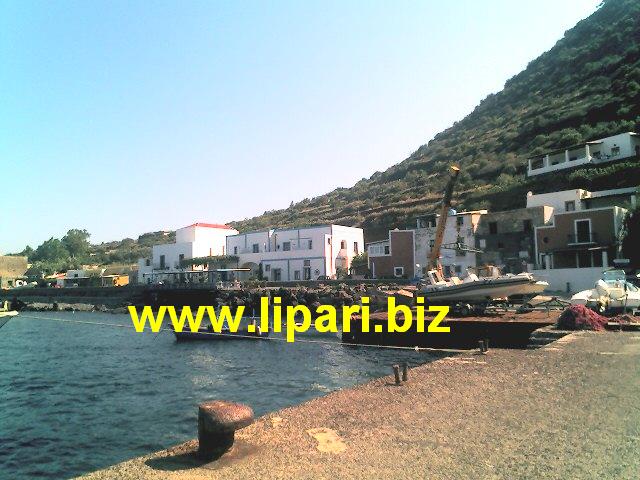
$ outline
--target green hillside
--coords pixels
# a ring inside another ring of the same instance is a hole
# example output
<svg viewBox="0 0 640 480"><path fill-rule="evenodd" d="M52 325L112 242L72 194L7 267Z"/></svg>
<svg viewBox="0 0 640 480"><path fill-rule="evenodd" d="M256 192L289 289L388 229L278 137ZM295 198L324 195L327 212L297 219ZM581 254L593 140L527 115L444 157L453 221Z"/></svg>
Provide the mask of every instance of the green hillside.
<svg viewBox="0 0 640 480"><path fill-rule="evenodd" d="M457 208L487 207L495 209L514 208L524 205L524 195L529 189L537 192L574 187L593 188L637 184L640 172L634 162L611 168L530 180L525 179L526 160L529 155L621 132L637 130L640 123L640 3L636 0L606 0L596 12L573 28L550 50L531 62L524 71L507 81L503 90L486 98L466 117L419 148L407 159L383 172L376 172L369 178L364 178L350 188L339 188L327 194L297 203L286 209L266 212L262 215L233 223L240 231L275 226L279 227L330 222L363 226L368 240L383 236L389 227L411 225L415 216L434 210L444 185L442 177L450 163L458 163L463 167L456 194Z"/></svg>
<svg viewBox="0 0 640 480"><path fill-rule="evenodd" d="M527 179L525 175L527 159L531 155L626 131L640 131L640 0L605 0L598 10L573 28L550 50L531 62L524 71L507 81L503 90L482 100L472 113L419 148L407 159L383 172L376 172L349 188L339 188L327 194L299 202L286 209L269 211L260 216L231 223L241 231L265 228L327 223L363 226L367 242L384 237L389 228L414 225L416 216L434 211L440 199L449 165L455 162L462 167L454 202L458 209L485 208L500 210L524 206L526 191L542 192L571 188L599 189L638 185L640 177L640 161L636 160L599 167L590 167ZM103 264L135 262L138 257L150 255L151 245L173 241L173 231L142 234L137 240L129 239L89 246L81 255L73 255L57 239L51 239L34 251L28 248L23 253L32 261L44 263L49 270L86 262Z"/></svg>

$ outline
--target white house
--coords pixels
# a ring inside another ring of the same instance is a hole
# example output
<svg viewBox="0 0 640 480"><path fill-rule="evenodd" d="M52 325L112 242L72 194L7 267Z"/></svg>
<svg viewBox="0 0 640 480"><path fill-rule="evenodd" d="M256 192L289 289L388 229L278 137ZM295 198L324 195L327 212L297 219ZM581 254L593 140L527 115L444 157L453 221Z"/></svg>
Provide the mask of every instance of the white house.
<svg viewBox="0 0 640 480"><path fill-rule="evenodd" d="M182 261L194 258L226 255L226 238L230 235L234 235L239 232L228 225L205 223L196 223L176 230L175 243L157 245L153 246L151 258L143 258L139 260L138 271L138 283L151 283L173 279L176 275L185 272L181 265Z"/></svg>
<svg viewBox="0 0 640 480"><path fill-rule="evenodd" d="M593 192L581 189L568 190L539 194L528 193L526 198L527 208L546 206L552 207L555 213L563 212L580 211L603 206L627 206L633 210L637 202L637 194L638 188L634 187L629 188L624 188L605 190Z"/></svg>
<svg viewBox="0 0 640 480"><path fill-rule="evenodd" d="M448 217L443 238L443 245L462 244L468 247L475 248L476 242L475 236L481 216L487 214L487 210L482 210L459 212L451 210ZM435 242L435 236L437 221L440 215L435 214L418 218L415 233L415 262L421 267L416 267L416 276L424 276L430 252ZM467 268L476 268L477 253L453 248L441 248L440 259L444 273L448 276L465 274Z"/></svg>
<svg viewBox="0 0 640 480"><path fill-rule="evenodd" d="M640 155L640 136L632 131L596 140L587 142L567 148L548 152L528 159L528 176L534 176L587 164L596 164L615 161Z"/></svg>
<svg viewBox="0 0 640 480"><path fill-rule="evenodd" d="M359 228L336 225L322 225L284 229L271 229L232 235L226 238L227 254L237 256L239 268L249 268L250 272L242 273L243 278L256 277L261 269L263 278L272 281L316 280L320 277L335 278L339 269L349 270L353 257L363 252L364 245L363 230Z"/></svg>

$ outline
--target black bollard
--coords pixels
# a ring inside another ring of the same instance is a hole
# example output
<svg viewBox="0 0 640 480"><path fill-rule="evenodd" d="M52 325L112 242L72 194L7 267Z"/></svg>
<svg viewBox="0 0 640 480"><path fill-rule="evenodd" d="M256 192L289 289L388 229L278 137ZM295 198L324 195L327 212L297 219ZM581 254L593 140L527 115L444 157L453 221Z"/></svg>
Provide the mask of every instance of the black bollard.
<svg viewBox="0 0 640 480"><path fill-rule="evenodd" d="M400 369L399 365L393 365L393 369L395 378L395 383L396 385L400 385L401 381L400 376Z"/></svg>
<svg viewBox="0 0 640 480"><path fill-rule="evenodd" d="M251 424L254 419L252 409L246 405L222 401L211 401L199 405L198 430L199 445L197 456L204 460L215 460L232 448L234 440L235 431Z"/></svg>

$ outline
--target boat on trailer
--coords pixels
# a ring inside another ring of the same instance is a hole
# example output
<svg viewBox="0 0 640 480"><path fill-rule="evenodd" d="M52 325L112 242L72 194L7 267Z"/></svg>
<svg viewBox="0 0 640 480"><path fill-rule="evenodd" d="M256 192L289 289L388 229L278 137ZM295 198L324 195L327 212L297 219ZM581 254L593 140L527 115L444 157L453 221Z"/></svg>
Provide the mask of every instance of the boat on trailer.
<svg viewBox="0 0 640 480"><path fill-rule="evenodd" d="M424 296L427 303L435 305L439 303L453 305L482 304L489 305L493 302L506 299L513 296L532 297L542 293L548 286L547 282L537 280L532 274L525 272L517 274L509 274L486 277L478 277L475 273L470 273L462 280L457 277L451 277L447 282L437 270L429 270L418 291L420 296Z"/></svg>
<svg viewBox="0 0 640 480"><path fill-rule="evenodd" d="M201 340L216 341L250 339L264 339L269 337L269 331L260 328L260 317L243 317L240 322L240 325L237 331L233 331L229 328L228 323L224 324L222 329L218 332L213 330L212 324L199 328L198 332L193 332L186 326L181 332L173 331L177 341ZM250 331L249 326L253 326L252 331Z"/></svg>

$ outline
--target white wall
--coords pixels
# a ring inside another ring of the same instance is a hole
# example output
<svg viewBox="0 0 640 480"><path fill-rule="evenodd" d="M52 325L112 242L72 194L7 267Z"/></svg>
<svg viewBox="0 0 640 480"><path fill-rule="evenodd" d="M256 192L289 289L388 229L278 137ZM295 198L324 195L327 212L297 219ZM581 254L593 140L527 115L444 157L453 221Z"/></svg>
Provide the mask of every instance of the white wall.
<svg viewBox="0 0 640 480"><path fill-rule="evenodd" d="M548 291L567 292L567 283L569 283L569 289L571 294L588 289L593 288L597 280L601 278L604 268L600 267L594 267L592 268L577 268L555 269L534 269L532 272L536 279L545 281L549 283Z"/></svg>
<svg viewBox="0 0 640 480"><path fill-rule="evenodd" d="M591 152L600 151L604 161L609 160L614 160L635 155L635 145L638 144L638 137L628 132L617 135L601 139L602 144L591 146ZM620 151L619 155L615 156L612 155L612 149L615 147L619 147ZM604 157L609 156L609 159Z"/></svg>
<svg viewBox="0 0 640 480"><path fill-rule="evenodd" d="M356 251L361 254L364 250L363 229L336 225L319 226L269 230L260 232L253 232L227 237L227 246L228 254L238 256L240 267L253 267L263 264L263 276L273 281L273 269L281 269L281 281L296 281L295 272L300 271L300 279L304 280L304 260L310 261L311 279L315 280L320 276L334 277L337 267L349 268ZM253 244L258 244L259 253L253 253ZM346 248L341 248L344 241Z"/></svg>
<svg viewBox="0 0 640 480"><path fill-rule="evenodd" d="M527 194L526 203L527 208L543 206L552 206L555 212L564 212L565 208L566 202L571 201L575 202L575 207L576 211L581 209L581 199L587 198L590 196L590 192L580 189L576 189L570 190L539 194Z"/></svg>
<svg viewBox="0 0 640 480"><path fill-rule="evenodd" d="M461 237L462 243L471 248L475 248L475 234L479 220L488 211L485 210L473 213L469 213L461 212L455 215L448 216L443 239L443 244L457 243L458 237ZM431 251L430 242L435 239L436 227L428 227L415 229L415 262L420 265L420 269L416 269L416 276L423 277L422 270L428 263L429 255ZM449 266L453 272L457 266L460 272L456 275L466 276L466 272L467 268L476 268L477 254L472 252L465 252L462 256L457 250L441 249L441 263L443 267ZM457 218L462 218L463 224L459 226Z"/></svg>

